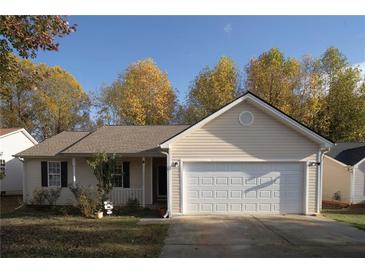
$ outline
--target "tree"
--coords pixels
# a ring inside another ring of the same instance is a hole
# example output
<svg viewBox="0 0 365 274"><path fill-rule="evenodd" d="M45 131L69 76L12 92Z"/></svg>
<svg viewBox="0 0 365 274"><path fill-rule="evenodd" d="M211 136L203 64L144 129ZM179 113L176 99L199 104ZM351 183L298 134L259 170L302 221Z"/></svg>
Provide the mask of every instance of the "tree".
<svg viewBox="0 0 365 274"><path fill-rule="evenodd" d="M255 58L251 60L246 68L247 77L246 84L247 89L256 94L288 114L292 114L293 110L295 92L298 86L300 74L300 64L296 59L290 58L285 58L283 54L276 47L262 54L256 59Z"/></svg>
<svg viewBox="0 0 365 274"><path fill-rule="evenodd" d="M320 58L316 59L306 56L300 62L295 59L287 58L277 49L273 49L261 55L256 59L252 59L246 69L247 75L246 85L249 90L259 95L278 108L297 119L316 131L336 141L365 141L365 109L364 82L360 76L360 71L349 64L346 57L337 49L332 47L328 49Z"/></svg>
<svg viewBox="0 0 365 274"><path fill-rule="evenodd" d="M32 16L28 15L18 16L12 16L4 15L0 17L0 80L4 81L8 74L12 72L15 63L11 53L15 50L19 56L25 58L36 57L36 54L39 49L50 51L58 51L59 45L55 40L56 37L63 37L75 31L76 29L76 25L70 25L66 16Z"/></svg>
<svg viewBox="0 0 365 274"><path fill-rule="evenodd" d="M231 101L237 96L239 84L238 79L238 73L233 60L228 57L221 57L216 66L212 69L208 68L208 67L202 70L195 79L190 89L188 96L187 105L183 107L184 111L183 120L188 123L193 123L212 113Z"/></svg>
<svg viewBox="0 0 365 274"><path fill-rule="evenodd" d="M351 67L345 56L337 49L332 47L326 50L320 59L320 64L327 94L326 99L326 113L328 126L324 134L337 141L344 141L365 140L365 103L362 90L364 83L361 83L361 78L359 69Z"/></svg>
<svg viewBox="0 0 365 274"><path fill-rule="evenodd" d="M115 154L99 153L91 159L87 161L88 164L92 170L98 181L97 186L97 190L101 199L100 204L102 208L103 201L107 200L107 196L113 188L113 184L112 182L114 169L115 165L118 160Z"/></svg>
<svg viewBox="0 0 365 274"><path fill-rule="evenodd" d="M313 59L311 56L307 55L303 57L301 64L301 68L300 81L298 91L294 95L294 99L295 105L291 108L293 109L292 114L294 117L314 130L318 132L324 132L328 126L325 110L326 108L326 98L327 94L324 88L324 83L321 70L320 69L320 61L317 59Z"/></svg>
<svg viewBox="0 0 365 274"><path fill-rule="evenodd" d="M0 82L0 125L3 127L23 127L31 132L35 126L34 122L35 120L35 116L33 110L33 101L34 91L36 87L36 82L40 80L41 78L35 65L28 60L22 60L14 56L13 56L16 69L12 71L12 76L8 81Z"/></svg>
<svg viewBox="0 0 365 274"><path fill-rule="evenodd" d="M110 122L133 125L145 125L168 124L172 118L175 104L175 95L171 85L168 79L167 73L161 71L157 66L152 59L146 59L132 64L128 67L124 73L119 76L117 80L113 82L111 86L107 86L102 89L100 101L100 108L99 115L104 115L103 119Z"/></svg>
<svg viewBox="0 0 365 274"><path fill-rule="evenodd" d="M88 96L74 77L66 71L59 67L49 67L44 64L37 65L32 63L28 60L20 60L19 57L16 61L19 69L10 82L0 83L1 92L0 103L0 124L4 127L24 127L40 141L64 130L68 130L86 127L89 123L89 110L90 102Z"/></svg>

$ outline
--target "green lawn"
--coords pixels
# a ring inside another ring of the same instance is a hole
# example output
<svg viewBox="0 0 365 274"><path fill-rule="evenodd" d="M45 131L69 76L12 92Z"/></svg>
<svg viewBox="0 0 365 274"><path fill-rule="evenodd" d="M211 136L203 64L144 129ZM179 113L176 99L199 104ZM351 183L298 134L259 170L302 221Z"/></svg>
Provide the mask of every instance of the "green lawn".
<svg viewBox="0 0 365 274"><path fill-rule="evenodd" d="M1 229L0 233L1 239L1 246L0 253L1 257L158 257L162 248L164 239L167 233L168 224L137 225L140 216L146 215L146 211L140 209L135 217L131 212L128 212L130 216L121 216L105 217L99 220L95 219L87 219L76 214L68 215L65 210L36 209L27 207L13 211L2 212L1 217Z"/></svg>
<svg viewBox="0 0 365 274"><path fill-rule="evenodd" d="M340 210L324 210L322 213L325 217L338 221L350 224L360 229L365 230L365 210L363 209L353 209L351 210L344 209Z"/></svg>

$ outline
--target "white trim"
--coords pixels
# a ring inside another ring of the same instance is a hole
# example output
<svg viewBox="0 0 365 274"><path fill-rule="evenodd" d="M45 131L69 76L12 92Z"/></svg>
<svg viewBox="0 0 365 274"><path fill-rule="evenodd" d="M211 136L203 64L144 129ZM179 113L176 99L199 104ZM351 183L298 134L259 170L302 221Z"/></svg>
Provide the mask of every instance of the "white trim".
<svg viewBox="0 0 365 274"><path fill-rule="evenodd" d="M168 215L171 218L173 216L172 211L172 183L171 185L172 179L171 162L172 162L171 159L170 151L167 152L163 151L161 152L166 155L167 167L167 189L168 193L167 198L167 213L164 217Z"/></svg>
<svg viewBox="0 0 365 274"><path fill-rule="evenodd" d="M305 160L283 160L279 159L271 160L254 161L250 160L242 160L237 161L237 158L233 158L232 157L233 161L228 161L231 162L260 163L260 162L265 163L275 162L278 163L282 162L301 163L305 164L306 167L303 171L305 178L303 182L306 191L304 191L304 197L305 207L303 203L302 205L302 210L304 215L308 214L308 208L307 210L308 204L307 200L308 198L307 190L308 188L308 169L309 161ZM216 163L223 162L219 159L217 159L213 161L210 159L205 158L207 159L202 158L202 159L197 158L191 159L186 158L184 159L180 159L180 179L179 177L180 183L180 205L181 205L180 209L180 213L175 215L184 215L186 211L185 208L184 202L185 196L185 190L184 183L183 168L184 162L218 162ZM224 160L228 160L230 159L226 159ZM241 214L242 216L242 213L238 213Z"/></svg>
<svg viewBox="0 0 365 274"><path fill-rule="evenodd" d="M26 169L26 164L25 160L21 161L23 162L23 167L22 172L23 170L22 179L23 192L22 195L23 203L26 204L27 204L27 192L28 194L27 186L25 178L25 174L27 174Z"/></svg>
<svg viewBox="0 0 365 274"><path fill-rule="evenodd" d="M304 159L257 159L237 158L181 158L180 161L185 162L305 162L308 160Z"/></svg>
<svg viewBox="0 0 365 274"><path fill-rule="evenodd" d="M319 199L320 187L319 183L320 181L320 174L318 166L316 166L317 170L316 169L317 175L317 186L316 193L317 191L316 207L316 213L318 214L320 213L320 209L319 205L320 201ZM317 162L321 161L320 160L320 157L321 151L319 150L317 154Z"/></svg>
<svg viewBox="0 0 365 274"><path fill-rule="evenodd" d="M353 204L354 200L354 196L355 182L355 167L353 167L352 170L351 182L350 187L350 204Z"/></svg>
<svg viewBox="0 0 365 274"><path fill-rule="evenodd" d="M73 178L73 187L76 187L76 159L74 158L72 158L72 162Z"/></svg>
<svg viewBox="0 0 365 274"><path fill-rule="evenodd" d="M151 206L153 203L153 159L154 158L150 157L150 192Z"/></svg>
<svg viewBox="0 0 365 274"><path fill-rule="evenodd" d="M184 201L185 197L184 186L184 180L183 171L184 173L183 165L183 161L180 161L180 177L179 175L180 183L180 205L181 211L184 215L185 211L185 205Z"/></svg>
<svg viewBox="0 0 365 274"><path fill-rule="evenodd" d="M330 160L335 162L336 163L344 167L349 167L349 165L347 165L335 159L330 156L326 155L323 156Z"/></svg>
<svg viewBox="0 0 365 274"><path fill-rule="evenodd" d="M322 173L323 167L323 159L325 151L323 151L319 150L317 156L317 162L319 162L319 164L317 167L317 200L316 213L319 214L322 208L322 198L323 186L322 182L323 178L323 171Z"/></svg>
<svg viewBox="0 0 365 274"><path fill-rule="evenodd" d="M322 203L323 187L323 167L324 163L323 158L325 154L325 151L321 151L320 165L318 166L320 170L320 183L319 181L320 186L319 201L320 201L319 206L320 206L319 208L321 212L322 208Z"/></svg>
<svg viewBox="0 0 365 274"><path fill-rule="evenodd" d="M309 210L308 209L308 191L309 187L308 186L309 170L308 165L309 167L309 161L306 161L305 164L304 177L305 175L304 188L304 214L307 215L308 215Z"/></svg>
<svg viewBox="0 0 365 274"><path fill-rule="evenodd" d="M23 128L20 129L16 130L0 136L0 139L11 135L14 134L21 132L35 145L39 143Z"/></svg>
<svg viewBox="0 0 365 274"><path fill-rule="evenodd" d="M142 157L142 191L143 195L142 200L142 207L145 207L145 157Z"/></svg>
<svg viewBox="0 0 365 274"><path fill-rule="evenodd" d="M299 130L305 135L321 144L323 144L327 147L331 147L335 145L334 144L316 133L297 122L291 118L273 108L273 107L258 99L251 94L247 93L209 116L197 123L191 127L172 138L161 144L160 145L161 148L167 148L171 144L175 142L179 139L185 136L195 129L200 128L209 122L240 103L248 99L262 107L268 111L282 119L289 124Z"/></svg>
<svg viewBox="0 0 365 274"><path fill-rule="evenodd" d="M354 167L357 167L364 162L365 162L365 158L363 158L363 159L359 161L359 162L354 165Z"/></svg>

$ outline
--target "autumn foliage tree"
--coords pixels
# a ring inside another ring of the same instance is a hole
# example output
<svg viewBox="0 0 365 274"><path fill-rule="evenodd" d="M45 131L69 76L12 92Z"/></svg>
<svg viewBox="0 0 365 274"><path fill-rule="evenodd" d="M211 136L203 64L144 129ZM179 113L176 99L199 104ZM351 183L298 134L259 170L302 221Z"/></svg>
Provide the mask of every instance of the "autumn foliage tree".
<svg viewBox="0 0 365 274"><path fill-rule="evenodd" d="M296 60L292 58L286 58L278 49L274 48L266 52L265 52L258 57L251 60L246 68L247 78L246 87L251 91L287 113L292 113L294 105L293 96L299 81L300 72L300 63Z"/></svg>
<svg viewBox="0 0 365 274"><path fill-rule="evenodd" d="M66 16L34 16L28 15L16 16L2 15L0 18L0 81L3 82L12 77L12 73L16 70L16 61L11 53L16 53L23 58L36 58L37 50L57 51L60 45L55 40L56 37L63 37L75 31L76 29L76 25L70 25Z"/></svg>
<svg viewBox="0 0 365 274"><path fill-rule="evenodd" d="M318 132L336 141L365 141L365 110L364 79L361 78L359 69L352 67L348 62L345 56L337 49L332 47L328 49L320 58L316 59L306 55L301 61L291 58L287 58L277 49L272 49L251 60L246 69L247 76L246 85L247 89L260 96L289 115L297 119Z"/></svg>
<svg viewBox="0 0 365 274"><path fill-rule="evenodd" d="M175 94L168 78L167 73L161 71L152 59L145 59L132 64L109 86L103 87L100 99L100 118L106 123L117 123L131 125L145 125L168 124L172 117L175 104Z"/></svg>
<svg viewBox="0 0 365 274"><path fill-rule="evenodd" d="M50 137L64 130L71 130L77 128L81 128L89 125L89 111L90 101L88 96L76 79L69 73L60 67L50 67L45 64L34 64L28 60L16 59L18 69L10 81L0 82L0 127L24 127L39 140Z"/></svg>
<svg viewBox="0 0 365 274"><path fill-rule="evenodd" d="M211 69L207 67L200 72L193 82L188 95L187 104L185 107L181 107L178 115L182 116L182 121L186 123L193 123L212 113L234 99L238 94L238 73L235 64L231 58L225 56L220 58L215 67Z"/></svg>

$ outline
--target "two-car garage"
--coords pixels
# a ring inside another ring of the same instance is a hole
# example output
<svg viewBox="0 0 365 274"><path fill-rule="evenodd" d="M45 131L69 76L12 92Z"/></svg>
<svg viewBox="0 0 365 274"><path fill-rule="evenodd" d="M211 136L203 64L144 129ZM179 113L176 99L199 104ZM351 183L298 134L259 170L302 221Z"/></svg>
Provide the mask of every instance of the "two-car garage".
<svg viewBox="0 0 365 274"><path fill-rule="evenodd" d="M183 167L183 212L186 214L204 214L245 213L304 213L305 203L304 204L305 183L306 179L305 174L305 162L184 162Z"/></svg>

